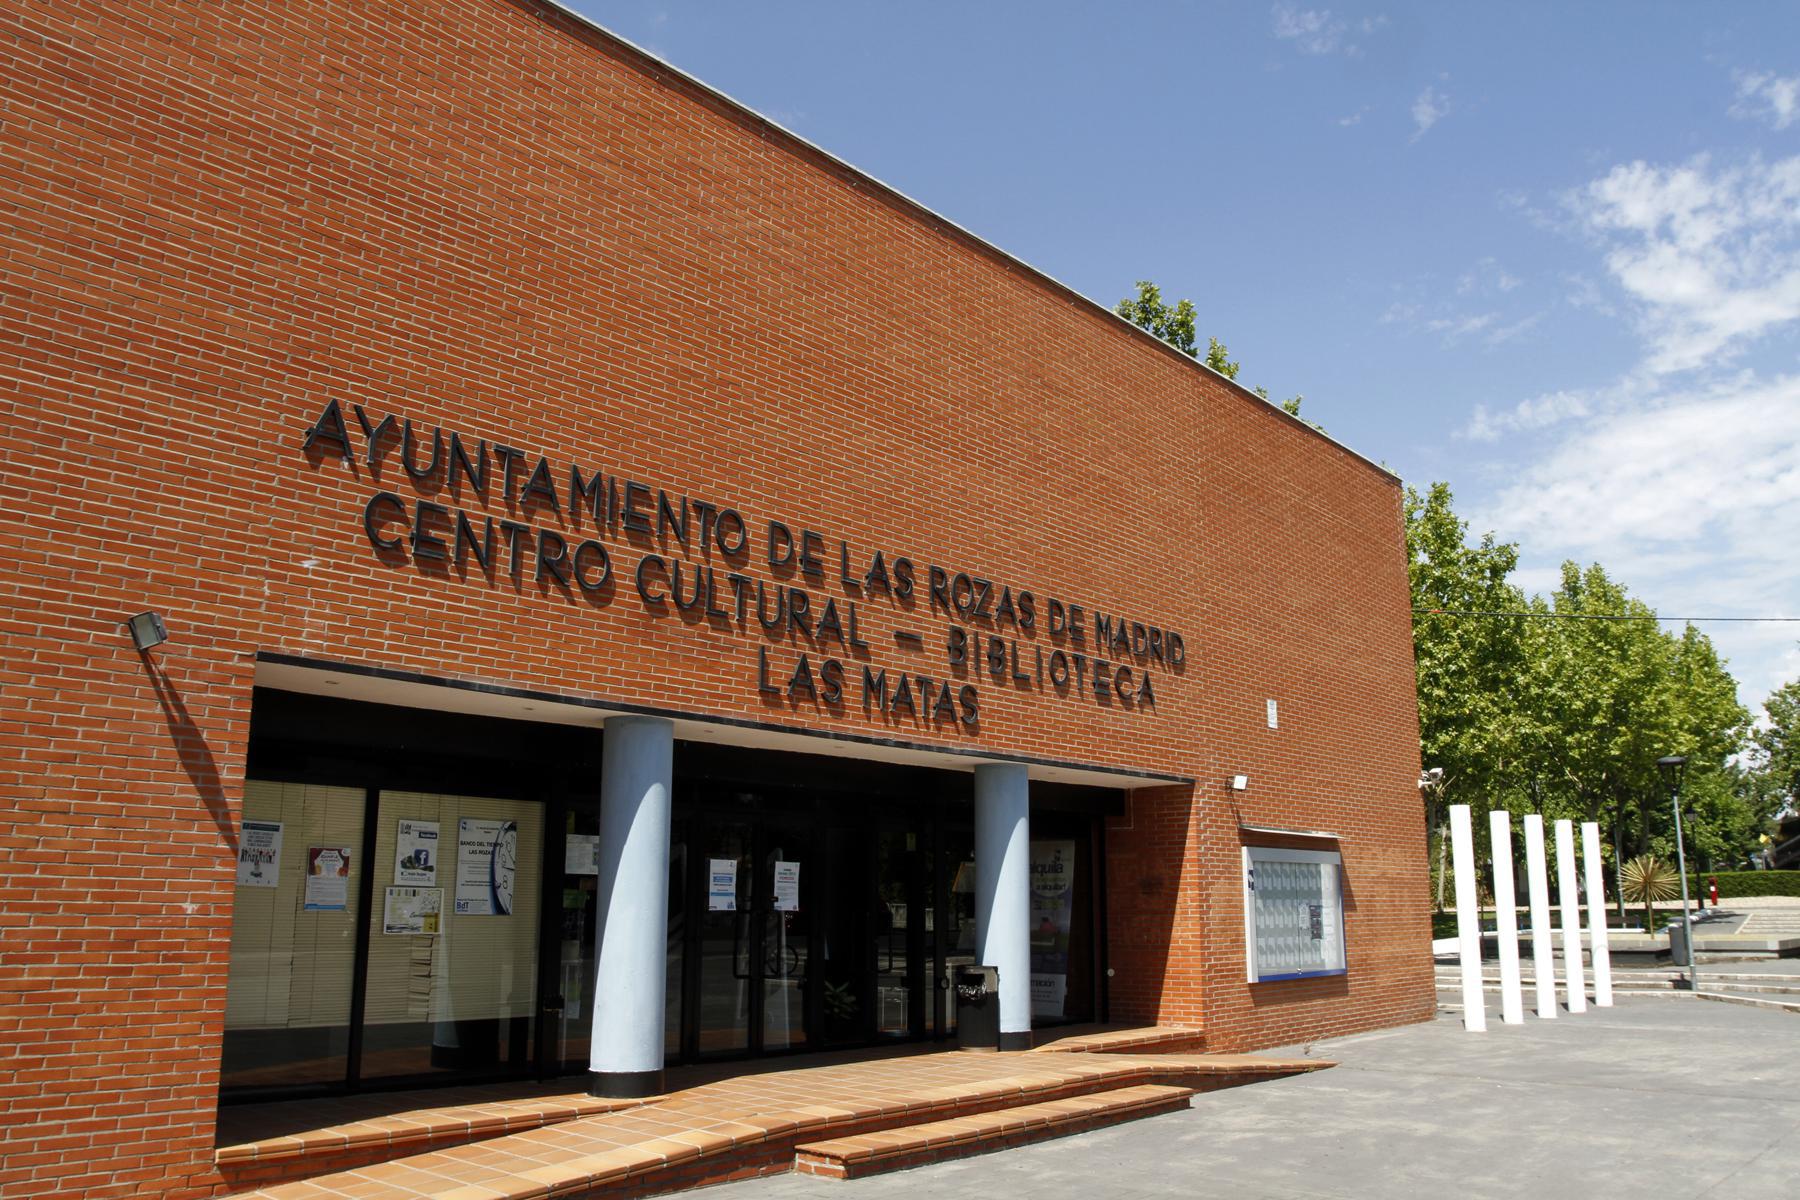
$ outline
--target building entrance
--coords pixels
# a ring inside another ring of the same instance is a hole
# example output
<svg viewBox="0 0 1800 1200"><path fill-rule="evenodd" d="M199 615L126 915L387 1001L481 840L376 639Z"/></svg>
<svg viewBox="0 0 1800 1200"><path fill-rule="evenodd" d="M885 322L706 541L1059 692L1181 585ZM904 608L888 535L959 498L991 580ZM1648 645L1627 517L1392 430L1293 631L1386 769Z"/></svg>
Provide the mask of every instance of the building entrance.
<svg viewBox="0 0 1800 1200"><path fill-rule="evenodd" d="M577 1074L587 1071L594 1023L601 732L259 691L245 794L221 1077L227 1097ZM667 1065L948 1037L956 1030L949 983L956 966L976 961L972 784L967 773L677 742L669 852L663 1055ZM1098 815L1117 793L1044 784L1032 796L1033 868L1072 881L1062 890L1034 885L1031 978L1035 1024L1095 1019L1103 1012Z"/></svg>
<svg viewBox="0 0 1800 1200"><path fill-rule="evenodd" d="M680 924L684 930L680 1057L689 1060L861 1045L931 1035L932 982L937 976L931 845L940 837L941 817L930 803L896 808L879 818L841 796L796 790L745 790L701 785L676 810L684 844L676 856L691 864Z"/></svg>

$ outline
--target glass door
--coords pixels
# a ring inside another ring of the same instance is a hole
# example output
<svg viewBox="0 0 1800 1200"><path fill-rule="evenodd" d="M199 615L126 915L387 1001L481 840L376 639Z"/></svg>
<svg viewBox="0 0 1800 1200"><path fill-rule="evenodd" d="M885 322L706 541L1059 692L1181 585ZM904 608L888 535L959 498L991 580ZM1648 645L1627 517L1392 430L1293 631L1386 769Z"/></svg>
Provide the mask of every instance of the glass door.
<svg viewBox="0 0 1800 1200"><path fill-rule="evenodd" d="M535 1057L533 1038L538 1007L539 904L542 897L543 809L538 803L515 799L382 791L377 802L373 865L377 883L370 911L360 1070L361 1080L513 1076L529 1073Z"/></svg>
<svg viewBox="0 0 1800 1200"><path fill-rule="evenodd" d="M886 829L876 832L875 912L876 1034L883 1041L920 1037L925 1031L925 981L926 939L934 924L929 888L929 855L920 850L921 835L913 830Z"/></svg>
<svg viewBox="0 0 1800 1200"><path fill-rule="evenodd" d="M750 1050L750 1015L753 960L750 943L755 931L750 920L754 861L751 827L746 823L697 819L691 822L694 884L689 891L693 914L690 941L694 959L690 968L692 1002L688 1018L688 1057L704 1057Z"/></svg>
<svg viewBox="0 0 1800 1200"><path fill-rule="evenodd" d="M546 994L542 1007L543 1020L555 1048L547 1057L563 1072L585 1070L589 1060L596 975L595 932L599 862L597 804L567 806L561 814L564 829L560 875L546 895L546 905L552 909L545 953L553 968L543 984Z"/></svg>
<svg viewBox="0 0 1800 1200"><path fill-rule="evenodd" d="M807 865L804 834L799 830L766 827L759 831L758 875L753 892L759 941L754 960L758 968L756 986L761 999L760 1042L752 1049L762 1052L803 1049L808 1043L808 993L812 907L802 902L802 882Z"/></svg>
<svg viewBox="0 0 1800 1200"><path fill-rule="evenodd" d="M975 909L975 865L972 832L968 827L943 826L941 851L937 856L937 881L942 916L930 939L930 951L934 972L934 1032L941 1037L953 1035L956 1025L951 986L957 968L974 963L977 957Z"/></svg>

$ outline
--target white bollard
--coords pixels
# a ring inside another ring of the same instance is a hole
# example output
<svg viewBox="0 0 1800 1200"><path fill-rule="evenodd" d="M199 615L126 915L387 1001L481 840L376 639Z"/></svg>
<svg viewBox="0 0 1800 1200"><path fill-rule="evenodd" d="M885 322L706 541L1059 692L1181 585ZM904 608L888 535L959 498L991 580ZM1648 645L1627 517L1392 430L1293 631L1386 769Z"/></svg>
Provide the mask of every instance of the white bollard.
<svg viewBox="0 0 1800 1200"><path fill-rule="evenodd" d="M1492 853L1494 895L1497 917L1497 936L1501 975L1501 996L1503 1020L1507 1025L1523 1023L1520 966L1517 936L1516 904L1509 811L1496 809L1490 812L1490 829Z"/></svg>
<svg viewBox="0 0 1800 1200"><path fill-rule="evenodd" d="M1557 820L1555 826L1559 880L1558 885L1564 965L1565 992L1570 1013L1581 1013L1586 1011L1585 981L1582 954L1579 903L1572 823L1568 820Z"/></svg>
<svg viewBox="0 0 1800 1200"><path fill-rule="evenodd" d="M1454 805L1449 808L1455 881L1455 895L1465 1030L1482 1032L1486 1029L1480 958L1481 943L1477 885L1474 862L1470 808L1466 805Z"/></svg>
<svg viewBox="0 0 1800 1200"><path fill-rule="evenodd" d="M1528 883L1534 963L1534 982L1537 1015L1544 1020L1557 1018L1553 938L1547 879L1546 851L1542 816L1528 813L1523 819L1527 853Z"/></svg>
<svg viewBox="0 0 1800 1200"><path fill-rule="evenodd" d="M1596 822L1583 822L1581 832L1587 896L1588 916L1595 998L1596 1007L1611 1007L1613 1003L1610 973L1609 937L1598 826Z"/></svg>

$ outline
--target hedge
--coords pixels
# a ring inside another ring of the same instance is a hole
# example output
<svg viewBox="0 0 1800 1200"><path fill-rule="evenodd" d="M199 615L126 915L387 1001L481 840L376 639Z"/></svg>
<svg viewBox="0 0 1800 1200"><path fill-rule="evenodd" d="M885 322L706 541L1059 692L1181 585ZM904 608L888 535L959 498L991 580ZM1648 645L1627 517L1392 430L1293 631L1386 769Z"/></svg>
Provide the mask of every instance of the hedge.
<svg viewBox="0 0 1800 1200"><path fill-rule="evenodd" d="M1721 872L1690 875L1690 893L1695 896L1706 896L1709 879L1717 879L1721 899L1741 897L1774 896L1800 896L1800 870L1754 871Z"/></svg>

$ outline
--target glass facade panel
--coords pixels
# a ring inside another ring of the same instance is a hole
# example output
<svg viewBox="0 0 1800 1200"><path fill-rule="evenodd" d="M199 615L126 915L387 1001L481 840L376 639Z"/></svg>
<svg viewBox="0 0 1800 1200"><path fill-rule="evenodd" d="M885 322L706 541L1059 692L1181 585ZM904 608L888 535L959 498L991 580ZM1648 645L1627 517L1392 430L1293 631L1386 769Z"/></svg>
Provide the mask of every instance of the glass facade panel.
<svg viewBox="0 0 1800 1200"><path fill-rule="evenodd" d="M246 781L228 974L221 1082L227 1088L339 1083L346 1075L361 874L365 796L364 789L250 780Z"/></svg>
<svg viewBox="0 0 1800 1200"><path fill-rule="evenodd" d="M699 982L696 1015L697 1052L701 1055L743 1050L749 1047L749 983L751 978L750 907L752 876L751 838L749 826L735 824L705 824L697 839L703 912L698 913Z"/></svg>
<svg viewBox="0 0 1800 1200"><path fill-rule="evenodd" d="M381 793L375 855L376 887L372 908L361 1077L371 1079L434 1075L494 1076L523 1074L532 1064L536 1014L540 903L544 895L542 809L538 804L517 800L391 791ZM406 868L402 839L434 826L440 857L429 873ZM421 911L435 906L435 922Z"/></svg>

